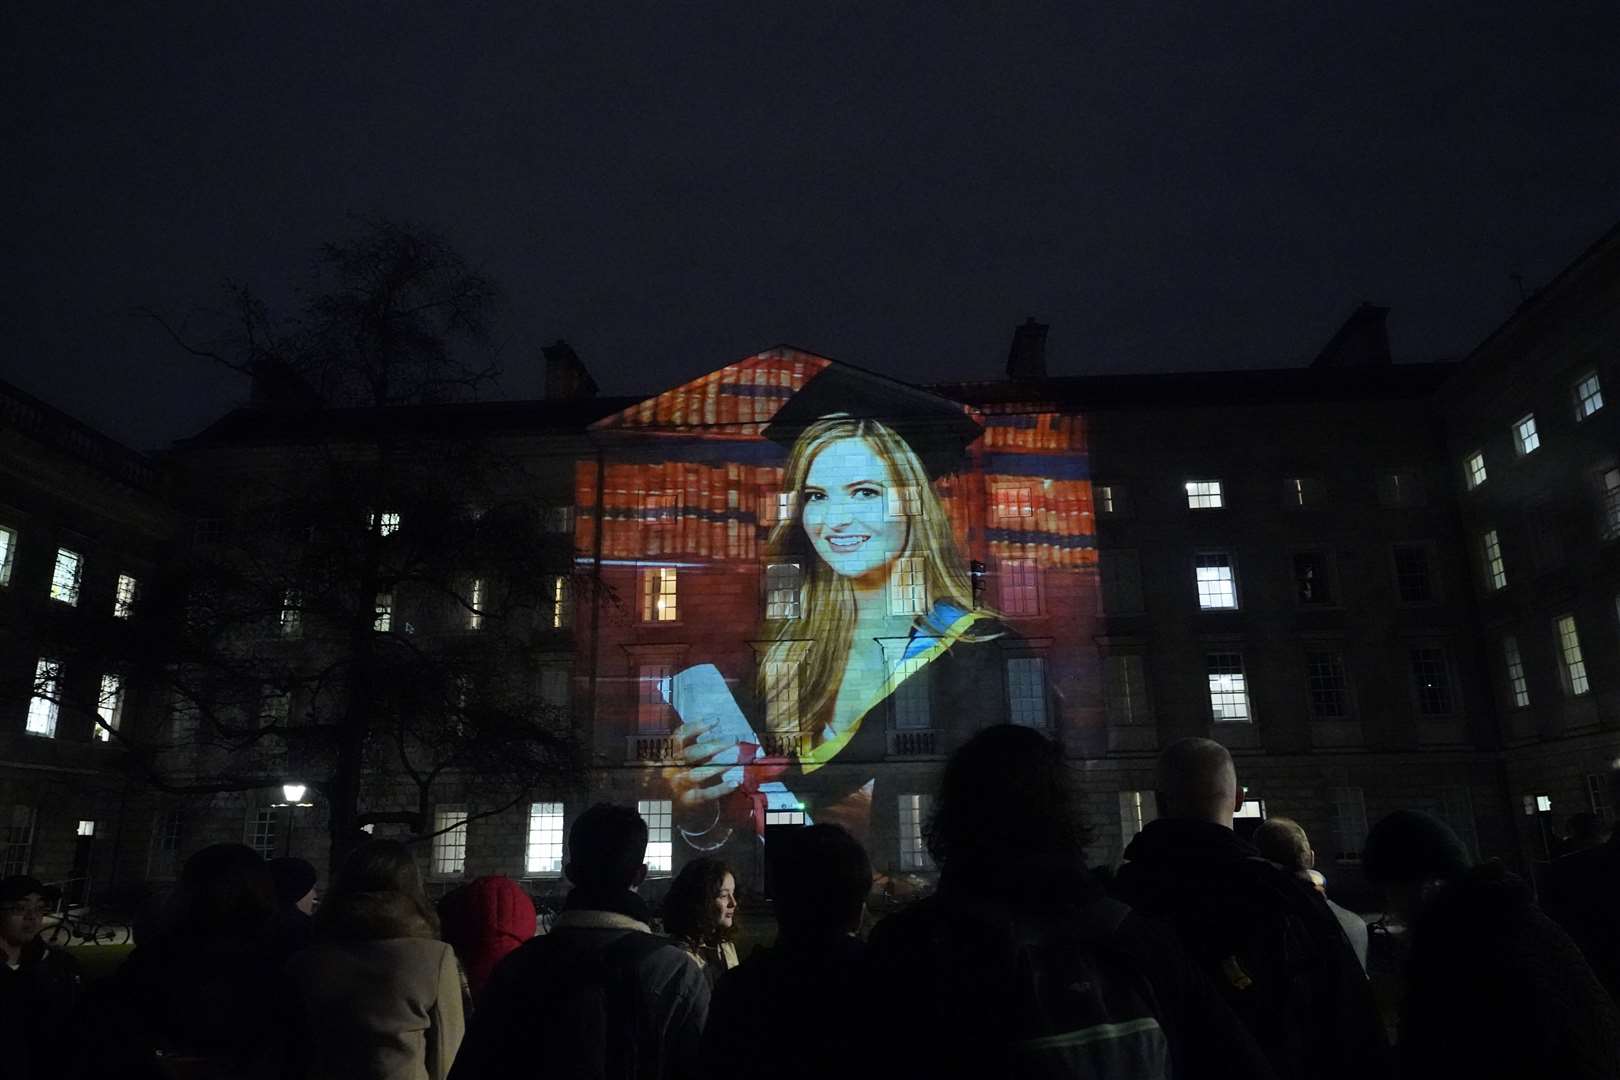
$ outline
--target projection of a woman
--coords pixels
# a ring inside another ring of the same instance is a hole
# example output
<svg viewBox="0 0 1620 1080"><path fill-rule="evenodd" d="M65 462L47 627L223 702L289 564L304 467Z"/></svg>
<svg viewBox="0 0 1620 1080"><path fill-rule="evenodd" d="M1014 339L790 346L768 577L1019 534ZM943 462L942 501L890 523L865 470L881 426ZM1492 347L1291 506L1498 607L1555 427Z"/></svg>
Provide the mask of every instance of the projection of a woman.
<svg viewBox="0 0 1620 1080"><path fill-rule="evenodd" d="M766 623L755 682L752 728L778 735L759 740L790 751L782 773L749 774L747 736L739 754L736 728L687 710L676 736L683 762L670 778L685 836L697 848L712 846L743 825L758 801L732 795L770 774L777 791L807 797L814 821L842 823L860 835L895 813L892 796L876 789L874 764L887 756L889 729L927 728L937 736L1004 719L1001 649L1009 635L993 614L975 605L972 584L929 476L954 469L979 427L959 411L878 419L820 412L830 394L816 382L785 408L806 419L778 418L765 434L791 446L783 483L791 509L775 526L767 542L772 563L802 569L798 602ZM922 445L931 469L911 443Z"/></svg>

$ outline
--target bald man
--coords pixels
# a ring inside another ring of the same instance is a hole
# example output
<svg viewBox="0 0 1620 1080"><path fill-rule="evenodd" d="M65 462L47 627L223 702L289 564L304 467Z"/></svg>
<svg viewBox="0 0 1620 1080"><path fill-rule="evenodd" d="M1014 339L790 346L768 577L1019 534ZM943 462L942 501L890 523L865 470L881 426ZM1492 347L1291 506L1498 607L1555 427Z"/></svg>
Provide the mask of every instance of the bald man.
<svg viewBox="0 0 1620 1080"><path fill-rule="evenodd" d="M1167 921L1265 1051L1278 1075L1306 1080L1361 1080L1392 1075L1389 1047L1365 977L1334 916L1314 889L1268 860L1233 831L1233 818L1243 799L1233 760L1224 746L1209 739L1189 738L1170 744L1158 758L1160 818L1146 826L1128 847L1114 887L1119 898L1141 913Z"/></svg>

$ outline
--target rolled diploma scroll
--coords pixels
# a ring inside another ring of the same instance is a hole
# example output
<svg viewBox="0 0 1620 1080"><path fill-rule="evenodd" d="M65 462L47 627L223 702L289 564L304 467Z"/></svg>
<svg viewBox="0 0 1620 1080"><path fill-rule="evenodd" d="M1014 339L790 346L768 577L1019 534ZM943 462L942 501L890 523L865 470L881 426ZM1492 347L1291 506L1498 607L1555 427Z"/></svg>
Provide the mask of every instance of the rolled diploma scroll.
<svg viewBox="0 0 1620 1080"><path fill-rule="evenodd" d="M760 745L759 738L736 703L724 677L712 663L686 668L671 679L668 695L670 704L685 723L715 725L706 738L711 740L723 737L733 743L710 759L712 764L729 764L734 766L723 774L723 781L742 785L744 777L743 765L752 761Z"/></svg>

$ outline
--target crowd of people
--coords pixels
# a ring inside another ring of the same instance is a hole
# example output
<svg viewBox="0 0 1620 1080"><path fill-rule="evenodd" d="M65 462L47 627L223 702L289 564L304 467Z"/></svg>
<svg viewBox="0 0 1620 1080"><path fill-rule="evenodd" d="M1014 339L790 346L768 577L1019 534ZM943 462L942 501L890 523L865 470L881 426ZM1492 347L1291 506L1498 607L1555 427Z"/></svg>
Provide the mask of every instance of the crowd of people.
<svg viewBox="0 0 1620 1080"><path fill-rule="evenodd" d="M837 825L816 824L773 838L766 851L778 938L738 961L736 877L721 860L695 859L669 888L661 932L638 890L646 876L647 825L632 808L600 803L575 820L567 841L568 900L546 934L535 935L535 906L515 881L485 877L431 903L409 847L375 838L353 850L316 908L314 868L297 860L265 861L243 845L212 845L187 860L176 897L113 976L85 987L70 956L40 940L47 890L31 877L0 881L0 1070L6 1077L484 1080L509 1077L586 1078L969 1076L1364 1080L1423 1077L1620 1079L1620 838L1588 844L1553 863L1540 892L1493 860L1478 864L1443 821L1412 810L1381 819L1366 837L1363 869L1403 932L1370 943L1365 920L1327 900L1308 835L1295 821L1273 817L1248 842L1232 829L1242 792L1230 754L1209 739L1180 740L1160 756L1161 815L1132 840L1110 885L1085 865L1086 832L1057 746L1028 728L984 729L948 761L927 843L941 871L937 891L861 933L874 874L862 845ZM1386 1024L1366 972L1381 948L1399 975Z"/></svg>

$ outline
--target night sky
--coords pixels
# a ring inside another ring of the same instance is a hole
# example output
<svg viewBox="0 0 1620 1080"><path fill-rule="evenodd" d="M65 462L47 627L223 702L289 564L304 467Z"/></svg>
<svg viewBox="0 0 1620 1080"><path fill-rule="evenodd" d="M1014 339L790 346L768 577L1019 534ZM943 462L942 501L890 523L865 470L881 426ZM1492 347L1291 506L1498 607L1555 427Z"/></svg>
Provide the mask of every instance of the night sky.
<svg viewBox="0 0 1620 1080"><path fill-rule="evenodd" d="M1510 313L1524 288L1540 286L1620 217L1620 4L1423 4L1077 4L312 4L10 5L2 16L5 278L0 294L0 376L142 449L194 432L246 394L241 379L183 355L130 309L147 304L176 314L219 301L218 283L233 276L283 305L319 241L346 233L353 213L409 218L432 226L504 286L502 397L539 396L539 345L567 337L609 393L651 392L781 341L913 380L999 378L1013 325L1032 314L1049 324L1053 374L1279 366L1307 362L1359 300L1386 304L1398 361L1460 356Z"/></svg>

